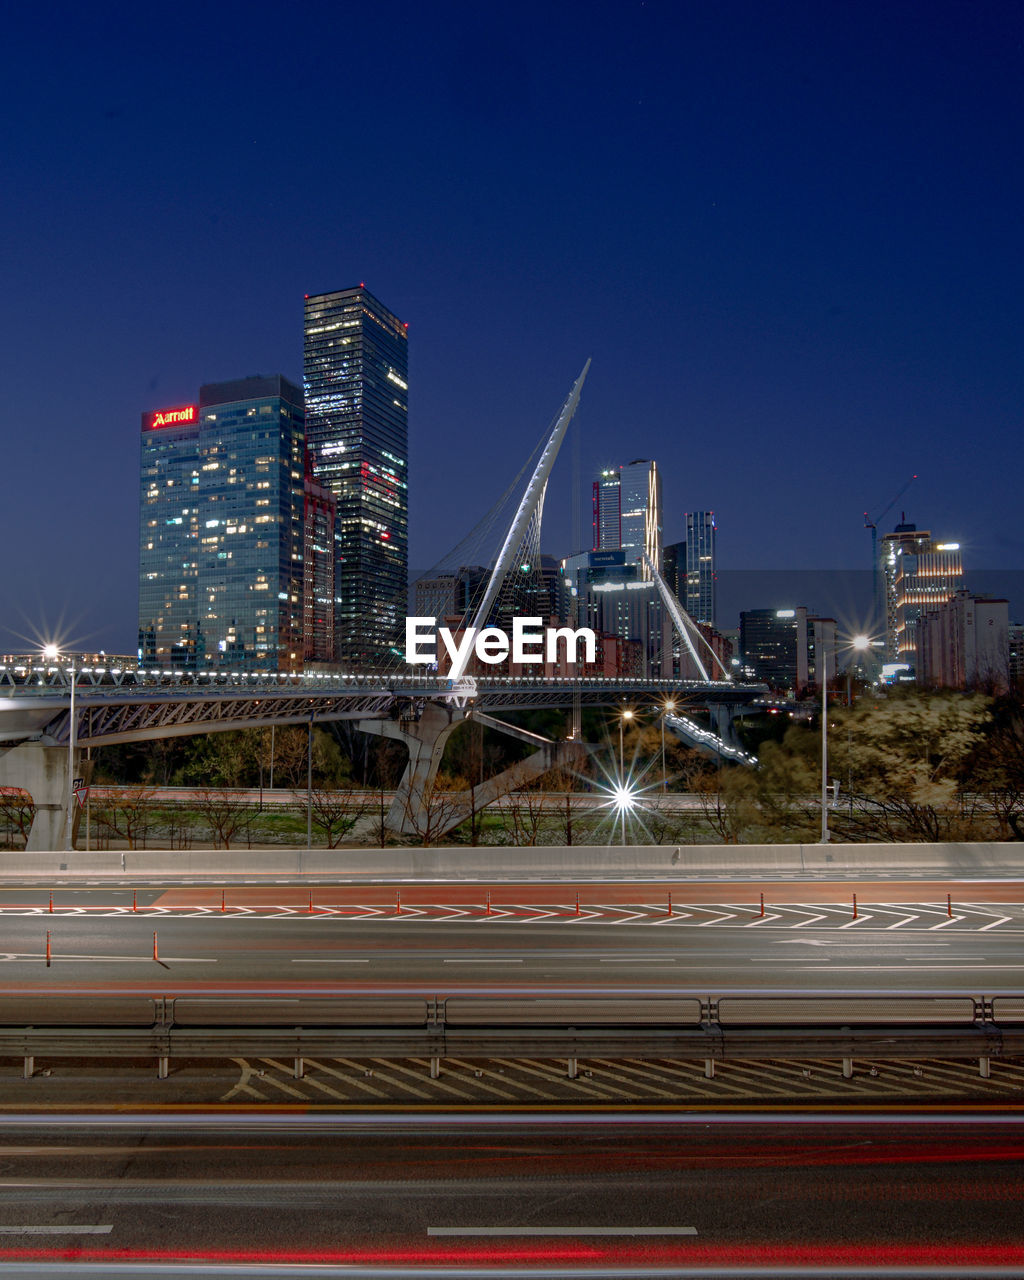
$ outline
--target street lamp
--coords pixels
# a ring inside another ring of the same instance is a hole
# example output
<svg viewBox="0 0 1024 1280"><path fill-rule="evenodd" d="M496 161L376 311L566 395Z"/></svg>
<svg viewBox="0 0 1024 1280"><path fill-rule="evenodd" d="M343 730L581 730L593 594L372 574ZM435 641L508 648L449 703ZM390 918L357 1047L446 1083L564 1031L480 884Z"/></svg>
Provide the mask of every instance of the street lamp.
<svg viewBox="0 0 1024 1280"><path fill-rule="evenodd" d="M72 660L70 671L71 678L70 689L69 728L67 774L67 800L64 849L70 852L73 848L73 833L75 794L74 784L75 778L75 754L77 746L77 733L75 701L76 683L76 669ZM43 646L43 657L48 661L55 662L59 660L59 647L53 643Z"/></svg>
<svg viewBox="0 0 1024 1280"><path fill-rule="evenodd" d="M822 715L821 732L821 830L820 843L829 843L830 833L828 823L828 791L827 686L828 674L827 669L828 657L823 638L821 648ZM870 637L859 633L850 639L848 648L860 652L866 651L871 645ZM847 707L852 701L851 670L847 666Z"/></svg>
<svg viewBox="0 0 1024 1280"><path fill-rule="evenodd" d="M633 720L634 712L630 709L626 709L620 714L619 731L620 746L619 757L620 775L624 777L625 773L624 766L624 741L623 734L624 722Z"/></svg>
<svg viewBox="0 0 1024 1280"><path fill-rule="evenodd" d="M821 721L821 830L820 843L828 843L830 838L827 801L828 785L828 751L827 728L827 657L823 641L820 646L821 650L821 680L822 698Z"/></svg>
<svg viewBox="0 0 1024 1280"><path fill-rule="evenodd" d="M631 783L621 780L613 789L613 803L618 819L621 824L621 843L624 847L626 843L626 826L628 818L636 805L636 792Z"/></svg>
<svg viewBox="0 0 1024 1280"><path fill-rule="evenodd" d="M675 711L675 702L671 699L667 699L662 708L661 725L661 757L662 787L663 793L667 792L666 757L665 734L665 715Z"/></svg>
<svg viewBox="0 0 1024 1280"><path fill-rule="evenodd" d="M850 647L856 654L864 654L871 646L871 639L868 635L859 634L851 638L850 643ZM852 671L849 663L847 666L847 706L852 705L852 686L851 681Z"/></svg>

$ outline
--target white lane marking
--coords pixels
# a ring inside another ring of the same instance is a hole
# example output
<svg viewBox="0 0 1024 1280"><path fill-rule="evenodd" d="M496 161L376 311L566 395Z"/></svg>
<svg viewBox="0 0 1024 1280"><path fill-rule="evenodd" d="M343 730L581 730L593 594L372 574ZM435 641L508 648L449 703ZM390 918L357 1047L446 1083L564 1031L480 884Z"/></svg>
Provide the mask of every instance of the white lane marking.
<svg viewBox="0 0 1024 1280"><path fill-rule="evenodd" d="M781 914L777 913L767 913L762 917L760 916L742 927L746 928L753 927L775 920L783 918Z"/></svg>
<svg viewBox="0 0 1024 1280"><path fill-rule="evenodd" d="M44 1225L0 1226L0 1235L99 1235L112 1233L112 1224L108 1225Z"/></svg>
<svg viewBox="0 0 1024 1280"><path fill-rule="evenodd" d="M527 1237L631 1236L697 1236L697 1229L691 1226L671 1227L634 1226L630 1227L600 1226L561 1226L555 1227L533 1226L510 1227L494 1226L478 1227L427 1227L428 1236Z"/></svg>
<svg viewBox="0 0 1024 1280"><path fill-rule="evenodd" d="M816 914L791 926L794 929L801 928L806 926L828 918L826 914Z"/></svg>
<svg viewBox="0 0 1024 1280"><path fill-rule="evenodd" d="M869 920L873 918L872 914L865 912L858 912L858 915L842 925L838 926L839 929L847 929L860 924L864 921Z"/></svg>
<svg viewBox="0 0 1024 1280"><path fill-rule="evenodd" d="M934 972L934 965L907 965L879 966L867 964L863 965L842 965L833 964L825 966L818 966L811 965L801 969L801 972L808 972L817 966L829 972L845 971L864 972L915 970ZM979 964L958 964L958 971L978 970L988 972L997 971L1024 970L1024 965L1010 965L997 962Z"/></svg>
<svg viewBox="0 0 1024 1280"><path fill-rule="evenodd" d="M954 915L936 924L928 927L929 931L934 931L956 923L966 918L966 917L958 915Z"/></svg>
<svg viewBox="0 0 1024 1280"><path fill-rule="evenodd" d="M1012 917L1005 916L994 920L989 924L980 927L977 931L982 932L994 928L1003 923L1009 921Z"/></svg>
<svg viewBox="0 0 1024 1280"><path fill-rule="evenodd" d="M736 913L731 912L717 915L715 919L704 921L695 927L707 927L710 925L720 924L722 921L736 918ZM713 910L713 908L704 908L707 910Z"/></svg>

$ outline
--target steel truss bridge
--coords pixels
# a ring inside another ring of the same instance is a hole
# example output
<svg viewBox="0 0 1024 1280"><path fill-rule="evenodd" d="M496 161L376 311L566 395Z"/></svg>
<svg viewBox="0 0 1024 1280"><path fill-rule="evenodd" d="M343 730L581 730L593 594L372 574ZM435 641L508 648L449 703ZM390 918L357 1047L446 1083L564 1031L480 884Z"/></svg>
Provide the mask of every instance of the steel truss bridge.
<svg viewBox="0 0 1024 1280"><path fill-rule="evenodd" d="M765 696L764 686L714 682L589 678L463 678L309 674L268 675L86 669L75 673L75 742L80 748L216 731L342 720L420 721L426 703L433 703L465 718L478 714L571 707L576 698L583 707L663 705L668 698L677 706L735 708L759 703ZM67 749L70 740L72 672L62 668L0 669L0 746L32 740Z"/></svg>

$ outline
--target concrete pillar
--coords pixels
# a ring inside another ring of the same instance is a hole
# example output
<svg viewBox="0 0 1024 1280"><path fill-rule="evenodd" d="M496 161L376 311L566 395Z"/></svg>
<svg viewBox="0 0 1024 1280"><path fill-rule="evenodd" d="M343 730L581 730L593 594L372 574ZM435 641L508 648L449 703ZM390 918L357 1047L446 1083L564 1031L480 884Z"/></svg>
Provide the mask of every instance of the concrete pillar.
<svg viewBox="0 0 1024 1280"><path fill-rule="evenodd" d="M715 1061L712 1057L705 1060L704 1069L704 1074L706 1079L713 1079L715 1076Z"/></svg>
<svg viewBox="0 0 1024 1280"><path fill-rule="evenodd" d="M429 823L427 809L436 776L448 737L463 719L463 710L426 702L418 720L405 722L385 721L359 721L356 728L404 742L409 752L409 760L385 822L389 829L405 834L420 834Z"/></svg>
<svg viewBox="0 0 1024 1280"><path fill-rule="evenodd" d="M842 1074L844 1078L849 1079L853 1077L853 1059L845 1056L842 1060Z"/></svg>
<svg viewBox="0 0 1024 1280"><path fill-rule="evenodd" d="M0 785L18 787L29 793L35 805L34 817L26 845L28 851L59 851L65 849L66 820L68 797L68 748L31 741L22 743L0 755ZM81 750L76 749L74 759L74 776L82 776L83 761ZM76 805L73 836L77 831L80 814Z"/></svg>
<svg viewBox="0 0 1024 1280"><path fill-rule="evenodd" d="M158 1079L167 1079L169 1072L169 1059L165 1056L158 1057Z"/></svg>
<svg viewBox="0 0 1024 1280"><path fill-rule="evenodd" d="M987 1057L981 1057L979 1060L979 1073L982 1078L990 1078L991 1070L990 1059Z"/></svg>
<svg viewBox="0 0 1024 1280"><path fill-rule="evenodd" d="M440 1075L440 1063L441 1061L439 1057L432 1057L430 1060L430 1079L438 1079Z"/></svg>
<svg viewBox="0 0 1024 1280"><path fill-rule="evenodd" d="M301 1057L295 1057L293 1067L293 1078L299 1080L304 1078L304 1059Z"/></svg>
<svg viewBox="0 0 1024 1280"><path fill-rule="evenodd" d="M578 1078L578 1060L574 1057L570 1057L568 1060L568 1078L572 1080Z"/></svg>
<svg viewBox="0 0 1024 1280"><path fill-rule="evenodd" d="M25 1056L23 1064L23 1078L28 1079L32 1078L34 1071L34 1056Z"/></svg>

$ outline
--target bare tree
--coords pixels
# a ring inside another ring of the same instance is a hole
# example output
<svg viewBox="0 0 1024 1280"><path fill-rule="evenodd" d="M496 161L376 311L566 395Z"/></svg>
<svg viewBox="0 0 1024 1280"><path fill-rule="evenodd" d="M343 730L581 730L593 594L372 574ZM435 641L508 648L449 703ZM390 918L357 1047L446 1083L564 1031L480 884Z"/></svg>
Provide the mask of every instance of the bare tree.
<svg viewBox="0 0 1024 1280"><path fill-rule="evenodd" d="M375 801L364 792L349 790L330 790L315 785L308 797L311 803L311 825L322 832L327 848L336 849L356 824L375 807ZM304 806L307 800L307 792L295 791L296 800Z"/></svg>
<svg viewBox="0 0 1024 1280"><path fill-rule="evenodd" d="M193 805L209 827L215 847L230 848L230 843L240 832L247 834L255 815L255 810L249 801L240 793L216 788L201 788L194 792Z"/></svg>
<svg viewBox="0 0 1024 1280"><path fill-rule="evenodd" d="M421 796L417 805L411 797L405 807L407 822L424 847L429 847L453 828L459 815L464 812L466 805L466 794L464 789L455 789L450 779L438 776L431 787Z"/></svg>
<svg viewBox="0 0 1024 1280"><path fill-rule="evenodd" d="M130 850L145 846L146 837L152 825L153 813L152 803L156 794L155 789L143 787L126 787L122 788L105 788L103 799L98 804L94 802L92 812L98 831L105 834L108 845L111 838L126 841Z"/></svg>
<svg viewBox="0 0 1024 1280"><path fill-rule="evenodd" d="M27 843L29 832L34 818L35 808L34 801L29 793L18 787L0 787L0 810L8 835L8 843L10 843L10 833L17 830L23 845Z"/></svg>

